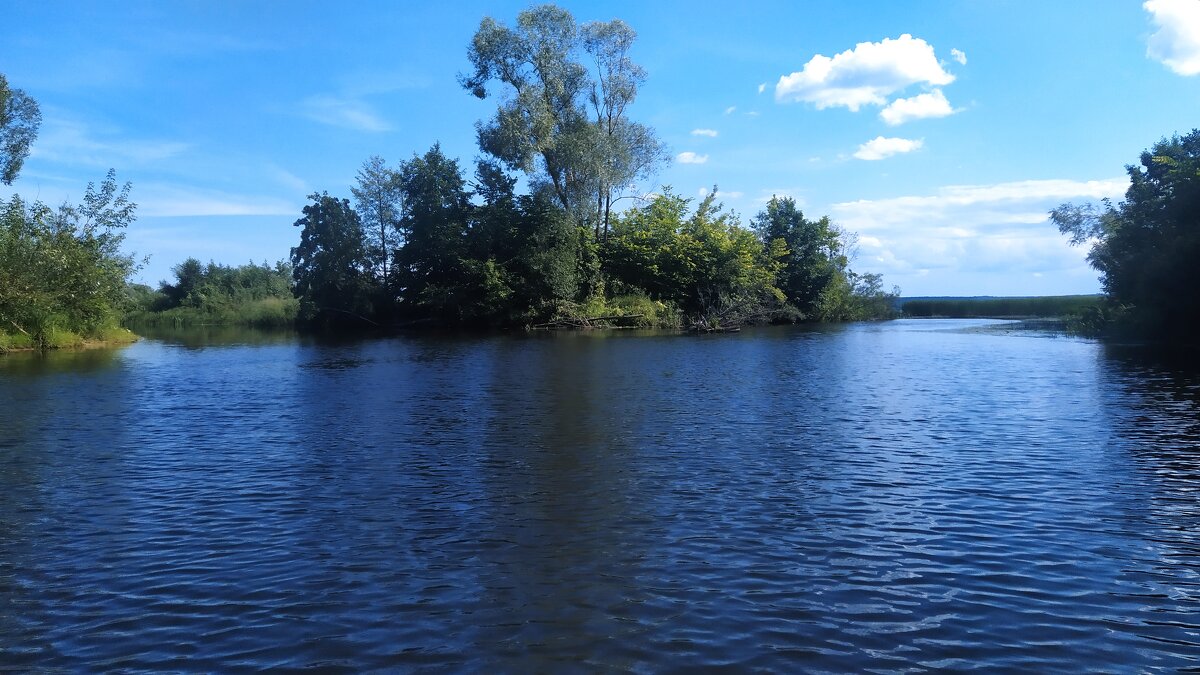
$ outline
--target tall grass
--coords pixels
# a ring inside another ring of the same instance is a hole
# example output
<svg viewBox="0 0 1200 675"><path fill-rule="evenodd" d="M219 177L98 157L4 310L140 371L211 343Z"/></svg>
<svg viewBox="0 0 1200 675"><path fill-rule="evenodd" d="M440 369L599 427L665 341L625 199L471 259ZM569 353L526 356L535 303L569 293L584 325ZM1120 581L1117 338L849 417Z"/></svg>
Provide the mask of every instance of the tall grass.
<svg viewBox="0 0 1200 675"><path fill-rule="evenodd" d="M242 326L264 328L293 327L298 312L299 301L294 298L267 297L235 303L211 303L201 307L182 306L160 311L141 309L130 312L125 316L123 322L126 326L171 327L181 327L211 325Z"/></svg>

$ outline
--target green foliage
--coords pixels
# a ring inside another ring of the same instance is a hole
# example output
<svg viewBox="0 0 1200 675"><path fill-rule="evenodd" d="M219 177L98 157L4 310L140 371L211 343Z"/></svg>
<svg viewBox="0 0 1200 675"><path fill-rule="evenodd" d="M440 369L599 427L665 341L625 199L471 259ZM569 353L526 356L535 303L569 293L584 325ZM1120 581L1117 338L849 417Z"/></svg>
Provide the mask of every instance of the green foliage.
<svg viewBox="0 0 1200 675"><path fill-rule="evenodd" d="M395 253L395 275L397 295L401 298L401 313L410 318L428 318L432 316L455 316L463 304L461 281L465 271L464 258L471 206L469 193L457 162L446 157L436 144L422 156L416 156L402 165L398 173L398 182L407 209L399 222L399 230L404 243Z"/></svg>
<svg viewBox="0 0 1200 675"><path fill-rule="evenodd" d="M1200 256L1200 128L1184 136L1161 140L1140 156L1140 165L1126 166L1131 182L1124 199L1117 207L1106 201L1101 206L1064 204L1049 214L1061 232L1070 236L1072 244L1090 243L1089 262L1099 271L1109 307L1107 318L1119 320L1121 331L1176 338L1191 336L1196 317L1200 315L1200 296L1194 292L1200 279L1200 269L1195 262Z"/></svg>
<svg viewBox="0 0 1200 675"><path fill-rule="evenodd" d="M18 195L0 205L0 331L27 336L35 346L47 348L74 344L83 338L93 338L116 326L127 299L125 281L135 267L132 257L122 253L123 229L134 220L135 205L128 200L129 184L118 190L114 172L110 171L99 187L89 183L82 203L76 206L64 205L54 210L41 203L26 204Z"/></svg>
<svg viewBox="0 0 1200 675"><path fill-rule="evenodd" d="M303 216L293 225L302 228L300 244L291 250L295 296L300 300L299 318L304 321L328 325L374 322L364 317L371 312L370 299L372 291L370 276L370 263L365 244L365 236L360 219L347 200L333 198L326 193L313 194L309 198L314 202L304 207Z"/></svg>
<svg viewBox="0 0 1200 675"><path fill-rule="evenodd" d="M528 173L534 188L549 191L578 226L594 226L597 240L606 226L618 193L644 178L666 159L665 150L650 128L630 120L626 114L646 73L627 56L637 34L621 20L577 25L570 12L553 5L540 5L520 13L512 29L488 17L482 21L467 52L475 72L462 78L462 85L480 99L489 96L488 85L497 81L510 92L492 120L478 124L479 148L511 169Z"/></svg>
<svg viewBox="0 0 1200 675"><path fill-rule="evenodd" d="M24 159L28 156L32 143L36 138L41 121L41 114L37 102L20 89L11 89L4 75L0 73L0 182L10 186L22 168Z"/></svg>
<svg viewBox="0 0 1200 675"><path fill-rule="evenodd" d="M387 167L383 159L377 155L365 161L357 176L357 185L352 188L356 208L362 220L366 235L366 248L379 289L389 289L391 285L390 264L391 252L398 234L403 207L404 195L399 173Z"/></svg>
<svg viewBox="0 0 1200 675"><path fill-rule="evenodd" d="M857 274L849 268L852 237L839 229L826 216L814 221L806 219L791 198L772 197L765 210L756 215L753 225L772 259L778 261L777 283L787 302L775 315L778 320L852 321L889 318L894 315L894 300L899 294L898 289L883 291L881 274Z"/></svg>
<svg viewBox="0 0 1200 675"><path fill-rule="evenodd" d="M842 320L849 311L849 299L851 286L845 276L848 261L842 236L827 217L814 221L806 219L790 197L772 197L765 210L759 213L754 221L754 227L765 244L772 247L781 264L778 279L778 284L788 302L796 311L799 317L824 320Z"/></svg>
<svg viewBox="0 0 1200 675"><path fill-rule="evenodd" d="M298 315L299 301L292 294L292 267L283 261L271 266L266 263L232 267L209 263L203 266L198 259L190 258L173 268L175 282L161 282L157 292L143 285L130 285L127 290L133 310L125 316L125 324L141 326L176 325L243 325L264 327L292 325Z"/></svg>
<svg viewBox="0 0 1200 675"><path fill-rule="evenodd" d="M715 203L715 190L700 203L692 214L688 215L689 200L670 193L658 196L643 208L631 210L617 220L604 250L608 273L617 285L633 289L643 289L652 298L678 307L689 325L700 327L726 326L766 317L784 298L774 285L777 263L767 255L754 233L740 226L735 217Z"/></svg>

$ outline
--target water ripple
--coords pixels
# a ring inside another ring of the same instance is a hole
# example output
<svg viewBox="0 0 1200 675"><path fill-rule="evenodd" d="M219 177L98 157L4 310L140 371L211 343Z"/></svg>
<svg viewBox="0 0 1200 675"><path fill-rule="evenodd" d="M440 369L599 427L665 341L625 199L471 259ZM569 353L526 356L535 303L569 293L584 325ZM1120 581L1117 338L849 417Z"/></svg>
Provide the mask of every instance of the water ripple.
<svg viewBox="0 0 1200 675"><path fill-rule="evenodd" d="M0 663L15 669L152 671L361 670L650 671L707 668L857 673L908 670L1133 671L1200 668L1200 379L1194 366L1089 342L959 330L963 322L897 322L817 331L775 329L702 339L667 336L384 340L326 345L271 339L204 349L150 341L78 367L25 363L0 369Z"/></svg>

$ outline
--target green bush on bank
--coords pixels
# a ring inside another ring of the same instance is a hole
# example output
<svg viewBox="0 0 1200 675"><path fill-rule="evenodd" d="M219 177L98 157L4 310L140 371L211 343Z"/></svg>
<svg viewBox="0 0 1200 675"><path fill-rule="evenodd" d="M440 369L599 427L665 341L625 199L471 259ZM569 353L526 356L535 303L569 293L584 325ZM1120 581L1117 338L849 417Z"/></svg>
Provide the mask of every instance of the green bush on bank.
<svg viewBox="0 0 1200 675"><path fill-rule="evenodd" d="M15 195L0 204L0 342L5 350L29 348L47 349L78 346L87 341L102 341L116 325L126 299L125 280L135 267L132 257L121 252L123 230L134 218L135 205L128 200L129 183L119 190L112 170L99 187L89 183L81 205L62 205L56 209L37 201L30 203Z"/></svg>

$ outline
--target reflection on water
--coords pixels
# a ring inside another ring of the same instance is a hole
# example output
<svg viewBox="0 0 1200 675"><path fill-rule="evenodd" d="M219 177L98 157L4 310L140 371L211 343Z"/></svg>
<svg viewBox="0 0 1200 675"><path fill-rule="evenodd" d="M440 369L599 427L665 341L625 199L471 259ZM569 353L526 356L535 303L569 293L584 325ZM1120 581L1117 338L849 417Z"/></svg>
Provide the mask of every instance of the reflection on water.
<svg viewBox="0 0 1200 675"><path fill-rule="evenodd" d="M44 352L36 351L13 352L0 355L0 377L20 377L35 378L58 373L72 375L91 373L108 369L118 366L121 351L125 346L113 348L93 348L56 350ZM33 384L32 378L28 383Z"/></svg>
<svg viewBox="0 0 1200 675"><path fill-rule="evenodd" d="M979 668L1024 671L1177 669L1200 666L1200 456L1200 379L1193 364L1061 336L977 329L996 322L923 320L812 329L772 328L718 336L604 333L487 337L421 336L325 343L283 335L160 335L122 350L49 361L0 361L0 654L15 668L215 670L307 667L346 672L430 666L441 669L525 671L718 667L848 671Z"/></svg>

